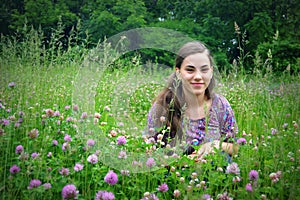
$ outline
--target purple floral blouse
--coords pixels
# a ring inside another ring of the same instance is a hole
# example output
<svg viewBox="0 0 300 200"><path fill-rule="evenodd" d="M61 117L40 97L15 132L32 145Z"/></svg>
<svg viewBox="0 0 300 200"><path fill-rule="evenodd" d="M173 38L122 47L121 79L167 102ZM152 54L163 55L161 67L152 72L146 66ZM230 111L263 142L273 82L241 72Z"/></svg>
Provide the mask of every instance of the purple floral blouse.
<svg viewBox="0 0 300 200"><path fill-rule="evenodd" d="M214 140L218 140L227 141L232 137L235 141L235 136L238 130L238 127L234 115L234 113L227 99L221 95L215 93L209 113L208 117L195 120L187 119L182 119L182 126L186 133L186 140L188 144L198 145L202 143L210 142ZM155 116L155 110L157 106L156 104L153 104L148 114L148 126L149 130L152 128L160 128L155 126L155 120L159 119L160 116Z"/></svg>

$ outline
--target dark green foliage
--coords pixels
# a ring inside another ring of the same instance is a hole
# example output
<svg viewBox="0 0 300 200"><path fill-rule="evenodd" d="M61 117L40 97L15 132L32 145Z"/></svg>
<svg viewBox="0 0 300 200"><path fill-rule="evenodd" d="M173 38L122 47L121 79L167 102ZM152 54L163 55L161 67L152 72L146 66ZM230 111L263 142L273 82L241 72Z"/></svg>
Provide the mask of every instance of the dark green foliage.
<svg viewBox="0 0 300 200"><path fill-rule="evenodd" d="M271 60L273 68L272 70L278 73L282 73L286 71L297 74L300 70L299 66L300 62L300 44L298 43L290 43L290 42L286 40L282 40L280 41L276 41L265 43L263 43L258 46L258 50L259 54L263 56L263 59L267 59L267 52L270 50L272 54L272 58Z"/></svg>
<svg viewBox="0 0 300 200"><path fill-rule="evenodd" d="M0 7L0 32L5 35L10 34L20 33L24 25L33 26L36 30L40 27L44 34L44 40L48 42L58 23L63 23L64 31L61 41L65 50L67 47L67 43L72 27L76 27L80 37L85 38L88 34L90 42L90 46L94 46L100 41L127 30L149 26L162 27L181 32L194 39L204 41L214 54L217 63L222 68L227 69L234 60L243 65L246 71L250 71L254 68L253 57L257 51L264 60L270 48L274 58L273 61L273 70L277 71L290 64L293 69L299 65L298 44L300 40L299 19L300 3L296 0L267 0L263 1L253 0L244 1L240 0L233 1L229 0L205 0L201 1L191 0L182 1L176 0L103 0L86 1L82 0L19 0L15 1L3 0ZM142 59L156 60L168 65L172 62L168 53L148 49L142 51ZM276 30L280 31L281 42L275 45L271 40ZM240 34L234 34L234 22L240 27ZM77 23L80 19L82 26L78 28Z"/></svg>

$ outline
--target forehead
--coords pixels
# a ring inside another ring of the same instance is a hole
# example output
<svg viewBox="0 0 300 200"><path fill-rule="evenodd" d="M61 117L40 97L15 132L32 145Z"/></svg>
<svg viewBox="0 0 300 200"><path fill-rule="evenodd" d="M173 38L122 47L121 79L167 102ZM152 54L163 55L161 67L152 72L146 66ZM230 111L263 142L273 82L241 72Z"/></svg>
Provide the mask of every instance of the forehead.
<svg viewBox="0 0 300 200"><path fill-rule="evenodd" d="M196 67L209 66L211 65L210 60L208 55L204 52L205 53L198 53L187 56L183 61L182 65L180 66L192 66Z"/></svg>

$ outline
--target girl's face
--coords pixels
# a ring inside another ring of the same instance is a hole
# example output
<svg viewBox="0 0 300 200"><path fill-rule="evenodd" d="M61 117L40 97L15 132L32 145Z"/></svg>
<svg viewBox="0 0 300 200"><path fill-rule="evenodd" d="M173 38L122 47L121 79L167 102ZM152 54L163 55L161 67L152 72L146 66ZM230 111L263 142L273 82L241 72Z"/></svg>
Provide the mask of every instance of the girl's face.
<svg viewBox="0 0 300 200"><path fill-rule="evenodd" d="M205 91L209 84L212 78L213 74L213 69L211 65L210 59L206 53L197 53L188 56L184 59L179 70L177 67L176 71L179 72L180 76L182 80L184 90L189 92L197 96L202 95L204 95Z"/></svg>

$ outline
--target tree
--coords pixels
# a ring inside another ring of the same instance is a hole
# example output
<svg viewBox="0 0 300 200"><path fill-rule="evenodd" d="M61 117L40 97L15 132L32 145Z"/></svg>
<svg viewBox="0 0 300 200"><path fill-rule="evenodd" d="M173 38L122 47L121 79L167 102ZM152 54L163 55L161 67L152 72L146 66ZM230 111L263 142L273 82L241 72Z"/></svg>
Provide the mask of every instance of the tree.
<svg viewBox="0 0 300 200"><path fill-rule="evenodd" d="M19 10L15 10L14 14L12 14L12 25L9 27L15 31L22 29L25 23L31 25L35 28L38 29L39 26L41 26L44 32L49 35L54 27L55 28L60 19L66 28L70 30L72 26L76 24L78 17L74 13L70 12L63 0L59 0L55 3L50 0L28 0L24 2L24 12L20 12Z"/></svg>

